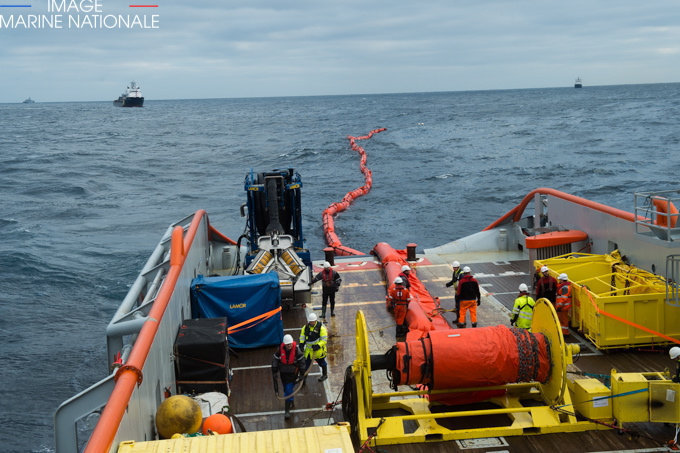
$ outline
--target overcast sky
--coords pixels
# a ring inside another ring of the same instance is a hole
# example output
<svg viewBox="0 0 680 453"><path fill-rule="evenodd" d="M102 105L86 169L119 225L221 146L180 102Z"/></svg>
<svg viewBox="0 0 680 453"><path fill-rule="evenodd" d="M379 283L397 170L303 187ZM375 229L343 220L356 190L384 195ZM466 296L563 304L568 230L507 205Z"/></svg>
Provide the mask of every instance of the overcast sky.
<svg viewBox="0 0 680 453"><path fill-rule="evenodd" d="M31 8L0 8L5 24L0 33L0 102L18 102L29 96L38 101L88 101L111 100L118 96L130 80L138 81L147 100L164 99L281 96L504 89L571 86L578 75L586 86L670 82L680 82L680 0L546 1L448 0L436 1L350 1L314 0L226 1L100 0L103 15L157 15L157 28L68 29L65 22L62 29L7 28L7 20L31 14L50 16L58 13L48 11L48 0L0 0L0 5L31 4ZM158 8L131 8L129 4L157 4ZM73 10L61 16L79 14Z"/></svg>

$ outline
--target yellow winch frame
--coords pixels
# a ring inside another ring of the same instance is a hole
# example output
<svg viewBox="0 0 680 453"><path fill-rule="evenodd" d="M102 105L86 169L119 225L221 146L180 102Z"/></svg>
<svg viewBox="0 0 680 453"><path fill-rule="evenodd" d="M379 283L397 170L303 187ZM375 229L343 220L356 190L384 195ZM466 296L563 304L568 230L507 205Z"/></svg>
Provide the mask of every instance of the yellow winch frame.
<svg viewBox="0 0 680 453"><path fill-rule="evenodd" d="M546 382L514 383L490 387L446 389L429 391L410 391L387 393L373 393L372 382L368 330L363 312L358 311L356 317L356 343L357 357L344 385L351 385L352 398L355 402L350 422L353 433L362 444L371 436L369 444L374 446L381 445L505 436L530 435L563 432L574 432L608 428L594 422L578 421L574 415L566 413L573 410L571 397L567 387L566 368L572 361L572 355L579 352L579 346L565 343L557 316L551 303L545 299L540 299L535 306L531 332L544 334L549 342L552 365L550 376ZM469 411L470 405L466 405L464 410L437 412L431 411L438 403L431 403L425 396L430 395L495 390L506 390L504 395L487 400L481 409ZM566 411L557 411L556 406L565 407ZM464 419L474 417L473 423ZM504 423L499 423L499 414Z"/></svg>

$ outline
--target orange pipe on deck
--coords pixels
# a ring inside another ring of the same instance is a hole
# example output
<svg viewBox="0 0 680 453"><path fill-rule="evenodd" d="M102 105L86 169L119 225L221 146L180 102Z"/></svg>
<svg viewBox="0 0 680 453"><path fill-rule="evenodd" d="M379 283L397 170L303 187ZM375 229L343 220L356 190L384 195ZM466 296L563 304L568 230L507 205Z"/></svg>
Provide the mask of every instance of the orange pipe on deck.
<svg viewBox="0 0 680 453"><path fill-rule="evenodd" d="M109 451L136 384L141 383L142 370L158 329L159 324L167 307L186 259L186 252L190 249L201 221L206 215L205 210L199 210L195 214L185 236L182 227L177 226L173 229L171 241L171 265L145 323L142 327L134 344L127 362L119 369L116 375L116 383L113 390L85 449L85 453L99 453ZM183 250L178 254L177 249Z"/></svg>

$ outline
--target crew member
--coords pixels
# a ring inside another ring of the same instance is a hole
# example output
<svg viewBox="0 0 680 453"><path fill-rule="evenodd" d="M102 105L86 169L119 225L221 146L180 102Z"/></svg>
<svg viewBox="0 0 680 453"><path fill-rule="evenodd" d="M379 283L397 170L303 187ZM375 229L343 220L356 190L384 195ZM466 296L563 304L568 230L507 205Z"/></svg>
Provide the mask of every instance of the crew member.
<svg viewBox="0 0 680 453"><path fill-rule="evenodd" d="M570 335L569 329L570 315L572 303L572 288L566 273L561 273L558 277L558 282L555 307L563 335L565 337Z"/></svg>
<svg viewBox="0 0 680 453"><path fill-rule="evenodd" d="M456 292L456 301L459 306L459 312L457 324L457 328L466 328L466 312L470 312L471 327L477 327L477 307L481 302L481 298L478 281L471 275L471 269L466 265L462 271L463 275L458 282L458 286Z"/></svg>
<svg viewBox="0 0 680 453"><path fill-rule="evenodd" d="M308 314L307 321L309 322L302 327L300 337L300 344L304 349L304 356L306 361L305 366L305 371L310 367L313 360L318 364L322 371L322 376L317 379L321 382L327 379L327 364L325 358L327 354L327 343L328 335L326 327L318 319L316 314L312 312Z"/></svg>
<svg viewBox="0 0 680 453"><path fill-rule="evenodd" d="M401 268L401 272L399 275L402 279L403 284L404 288L411 290L410 289L410 284L409 275L410 277L411 268L407 265L403 265Z"/></svg>
<svg viewBox="0 0 680 453"><path fill-rule="evenodd" d="M534 299L530 297L528 287L524 282L519 285L519 295L515 300L512 312L511 313L511 325L525 329L530 329L532 321L535 303Z"/></svg>
<svg viewBox="0 0 680 453"><path fill-rule="evenodd" d="M460 263L457 261L452 261L452 268L453 272L451 281L447 282L446 285L447 288L453 286L454 286L454 290L457 290L458 282L462 276L462 271L460 267ZM460 308L457 298L455 298L455 312L458 313Z"/></svg>
<svg viewBox="0 0 680 453"><path fill-rule="evenodd" d="M549 274L549 270L547 266L542 266L540 270L542 275L536 283L535 292L536 300L542 298L546 298L554 305L556 302L557 280Z"/></svg>
<svg viewBox="0 0 680 453"><path fill-rule="evenodd" d="M677 346L673 347L669 350L669 355L671 359L672 360L677 361L676 367L676 371L675 375L672 380L672 381L676 383L680 383L680 347Z"/></svg>
<svg viewBox="0 0 680 453"><path fill-rule="evenodd" d="M293 339L291 335L287 334L283 336L283 341L280 345L278 351L274 354L272 362L272 369L274 388L277 395L279 390L278 385L277 374L279 374L283 387L285 397L289 395L291 396L285 400L285 419L290 418L290 411L294 406L294 398L292 394L298 377L305 365L304 355Z"/></svg>
<svg viewBox="0 0 680 453"><path fill-rule="evenodd" d="M388 289L387 302L389 307L391 307L394 313L396 325L396 337L402 337L406 334L408 329L406 325L406 316L410 299L410 290L404 286L402 277L396 277L394 281L394 285Z"/></svg>
<svg viewBox="0 0 680 453"><path fill-rule="evenodd" d="M325 320L326 316L327 301L330 301L331 318L335 316L334 310L335 304L335 294L339 289L341 282L341 277L336 271L332 269L329 262L325 261L323 264L323 270L317 274L312 280L312 284L322 279L322 311L321 318Z"/></svg>

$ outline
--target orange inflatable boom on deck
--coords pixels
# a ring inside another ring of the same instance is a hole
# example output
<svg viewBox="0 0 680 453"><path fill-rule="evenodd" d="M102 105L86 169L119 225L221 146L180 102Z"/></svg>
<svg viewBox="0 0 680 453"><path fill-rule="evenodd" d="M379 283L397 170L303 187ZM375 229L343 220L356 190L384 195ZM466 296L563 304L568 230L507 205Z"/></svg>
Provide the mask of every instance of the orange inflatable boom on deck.
<svg viewBox="0 0 680 453"><path fill-rule="evenodd" d="M431 330L447 330L453 328L438 311L439 306L437 301L430 295L425 286L416 275L416 269L412 269L409 278L411 299L406 316L406 322L408 326L407 340L415 340L424 336ZM407 264L406 258L407 252L403 250L396 250L386 243L382 242L374 246L372 253L381 260L385 275L387 288L391 287L395 278L400 274L402 265Z"/></svg>

